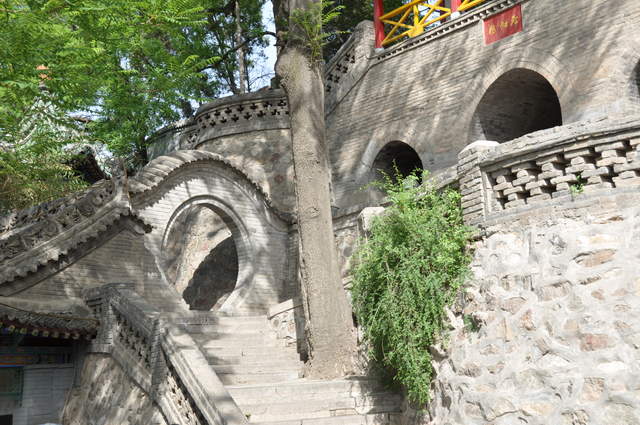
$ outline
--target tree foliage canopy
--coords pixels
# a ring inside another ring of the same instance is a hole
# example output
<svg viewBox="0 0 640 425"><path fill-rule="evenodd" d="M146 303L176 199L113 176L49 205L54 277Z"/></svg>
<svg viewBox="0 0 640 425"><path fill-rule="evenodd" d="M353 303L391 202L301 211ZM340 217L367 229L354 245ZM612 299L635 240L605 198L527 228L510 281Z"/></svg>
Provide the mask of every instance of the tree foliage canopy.
<svg viewBox="0 0 640 425"><path fill-rule="evenodd" d="M2 0L0 6L0 176L6 181L0 192L0 200L8 198L7 191L13 190L14 197L21 189L6 182L16 181L15 170L31 167L28 175L35 177L42 170L41 182L45 187L52 171L64 169L67 181L69 169L64 166L64 146L75 141L65 136L70 132L52 131L68 127L75 134L86 132L92 140L106 144L114 155L125 157L133 167L147 162L145 140L153 131L173 121L190 116L198 105L227 91L237 92L237 76L234 6L235 0ZM246 41L243 46L248 56L264 47L261 8L264 0L240 0L241 24ZM46 129L34 138L31 129L41 124L41 111L33 106L40 103L46 105L47 115L55 115L53 129L48 120ZM32 167L48 167L42 161L32 162L44 151L54 154L56 165L45 170ZM47 200L32 193L34 202ZM82 124L73 116L85 116Z"/></svg>

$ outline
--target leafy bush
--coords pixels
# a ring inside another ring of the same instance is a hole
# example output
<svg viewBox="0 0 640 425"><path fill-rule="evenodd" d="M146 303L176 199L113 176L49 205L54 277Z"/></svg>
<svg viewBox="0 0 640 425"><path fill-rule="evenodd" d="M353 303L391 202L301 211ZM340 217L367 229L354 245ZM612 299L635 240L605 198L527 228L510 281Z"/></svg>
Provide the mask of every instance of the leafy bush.
<svg viewBox="0 0 640 425"><path fill-rule="evenodd" d="M472 231L463 225L459 194L452 190L437 191L427 184L419 186L419 177L415 172L406 178L392 178L388 176L378 185L386 191L391 204L384 214L373 221L370 238L360 246L356 253L356 263L353 273L353 296L355 313L364 330L366 341L371 345L371 355L377 363L393 374L393 380L405 387L412 402L422 404L427 403L433 371L429 349L442 335L446 321L445 307L452 303L469 272L470 255L464 250Z"/></svg>

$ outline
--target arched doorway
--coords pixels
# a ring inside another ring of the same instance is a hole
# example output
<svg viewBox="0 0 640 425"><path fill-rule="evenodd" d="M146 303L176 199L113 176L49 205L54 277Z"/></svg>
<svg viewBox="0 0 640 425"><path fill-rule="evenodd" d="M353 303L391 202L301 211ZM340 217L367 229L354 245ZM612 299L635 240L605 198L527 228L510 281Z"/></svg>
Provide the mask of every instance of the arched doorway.
<svg viewBox="0 0 640 425"><path fill-rule="evenodd" d="M557 93L548 81L537 72L522 68L517 68L507 72L497 79L487 90L480 101L473 116L469 142L480 140L489 140L502 143L535 131L562 125L562 118L561 107Z"/></svg>
<svg viewBox="0 0 640 425"><path fill-rule="evenodd" d="M392 178L400 177L404 178L411 174L415 170L422 170L423 166L422 162L417 152L409 145L400 141L393 141L388 143L379 151L374 160L371 167L369 181L371 182L383 180L386 175ZM374 204L384 199L385 194L377 188L372 187L370 192L371 194L371 200Z"/></svg>
<svg viewBox="0 0 640 425"><path fill-rule="evenodd" d="M417 169L422 171L423 167L422 162L418 154L412 147L405 143L400 141L394 141L385 145L378 153L372 165L372 175L374 180L379 180L385 175L394 177L396 168L400 176L404 177L408 176L411 172Z"/></svg>
<svg viewBox="0 0 640 425"><path fill-rule="evenodd" d="M172 283L192 310L218 310L237 285L239 267L238 252L232 230L233 225L223 212L215 209L209 204L189 206L176 217L168 233L163 252L167 279Z"/></svg>

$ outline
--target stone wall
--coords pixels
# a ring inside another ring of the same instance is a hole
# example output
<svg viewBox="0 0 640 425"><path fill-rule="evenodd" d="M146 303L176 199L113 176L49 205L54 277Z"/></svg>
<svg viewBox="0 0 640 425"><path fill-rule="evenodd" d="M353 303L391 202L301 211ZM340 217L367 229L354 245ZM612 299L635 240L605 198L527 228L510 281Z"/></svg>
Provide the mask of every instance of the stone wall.
<svg viewBox="0 0 640 425"><path fill-rule="evenodd" d="M500 116L490 109L499 107L499 102L480 102L494 82L511 70L524 69L547 81L556 93L561 109L563 125L601 116L620 116L630 112L639 112L637 69L640 59L640 37L635 29L640 21L640 3L632 0L613 2L603 10L603 4L597 1L561 2L550 0L495 0L466 13L459 19L378 53L373 52L373 29L357 33L361 38L354 43L361 48L347 48L339 59L338 73L330 64L327 85L340 92L341 97L327 108L327 123L337 207L368 203L367 193L357 190L367 183L367 174L377 154L388 142L401 141L414 147L426 169L437 171L457 163L457 154L479 135L474 126L479 111L489 116ZM522 4L524 31L490 45L484 45L481 20L515 4ZM511 98L522 99L521 81L504 91ZM519 103L518 115L530 119L527 109L535 99ZM336 84L334 74L340 78Z"/></svg>
<svg viewBox="0 0 640 425"><path fill-rule="evenodd" d="M515 424L609 425L640 424L640 313L640 275L635 267L640 249L640 187L638 154L639 116L630 116L625 120L593 121L540 132L503 144L477 141L460 153L457 167L465 221L476 226L478 235L473 245L472 277L449 315L451 329L441 345L432 349L436 374L427 411L420 413L408 409L405 418L407 424L423 423L432 425Z"/></svg>
<svg viewBox="0 0 640 425"><path fill-rule="evenodd" d="M110 356L101 354L88 354L85 359L80 384L72 390L65 407L63 419L63 425L166 425L167 423L158 408L141 388L135 384L122 368Z"/></svg>
<svg viewBox="0 0 640 425"><path fill-rule="evenodd" d="M427 424L559 424L574 425L597 424L607 425L640 424L640 398L640 276L635 268L640 250L640 196L636 194L579 200L554 216L540 217L523 216L516 220L488 227L479 241L474 244L473 278L469 282L463 298L451 316L453 329L445 346L434 350L437 368L429 414L420 418ZM408 415L408 423L418 423L415 416ZM478 327L469 326L473 321Z"/></svg>

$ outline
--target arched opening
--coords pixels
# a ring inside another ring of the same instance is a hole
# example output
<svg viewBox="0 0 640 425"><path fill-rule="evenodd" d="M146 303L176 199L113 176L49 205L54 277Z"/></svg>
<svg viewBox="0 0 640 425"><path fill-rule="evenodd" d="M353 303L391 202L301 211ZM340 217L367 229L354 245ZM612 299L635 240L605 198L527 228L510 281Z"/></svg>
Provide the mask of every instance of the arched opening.
<svg viewBox="0 0 640 425"><path fill-rule="evenodd" d="M561 106L556 92L549 82L541 75L528 69L518 68L507 72L497 79L488 89L480 101L473 117L470 142L478 140L489 140L502 143L535 131L562 125L562 119Z"/></svg>
<svg viewBox="0 0 640 425"><path fill-rule="evenodd" d="M371 168L369 182L380 181L386 176L394 178L399 177L405 178L415 170L422 170L423 166L422 162L417 152L409 145L400 141L393 141L388 143L380 150L372 164ZM385 194L380 190L376 188L371 188L371 201L378 202L384 199Z"/></svg>
<svg viewBox="0 0 640 425"><path fill-rule="evenodd" d="M237 285L239 267L238 252L230 224L230 219L207 204L191 206L177 216L168 234L163 251L167 277L192 310L218 310Z"/></svg>
<svg viewBox="0 0 640 425"><path fill-rule="evenodd" d="M372 171L374 180L380 180L384 175L395 176L395 170L396 168L400 176L405 177L409 175L413 171L417 169L422 171L423 167L422 162L418 154L412 147L405 143L400 141L394 141L385 145L379 152L372 165Z"/></svg>

